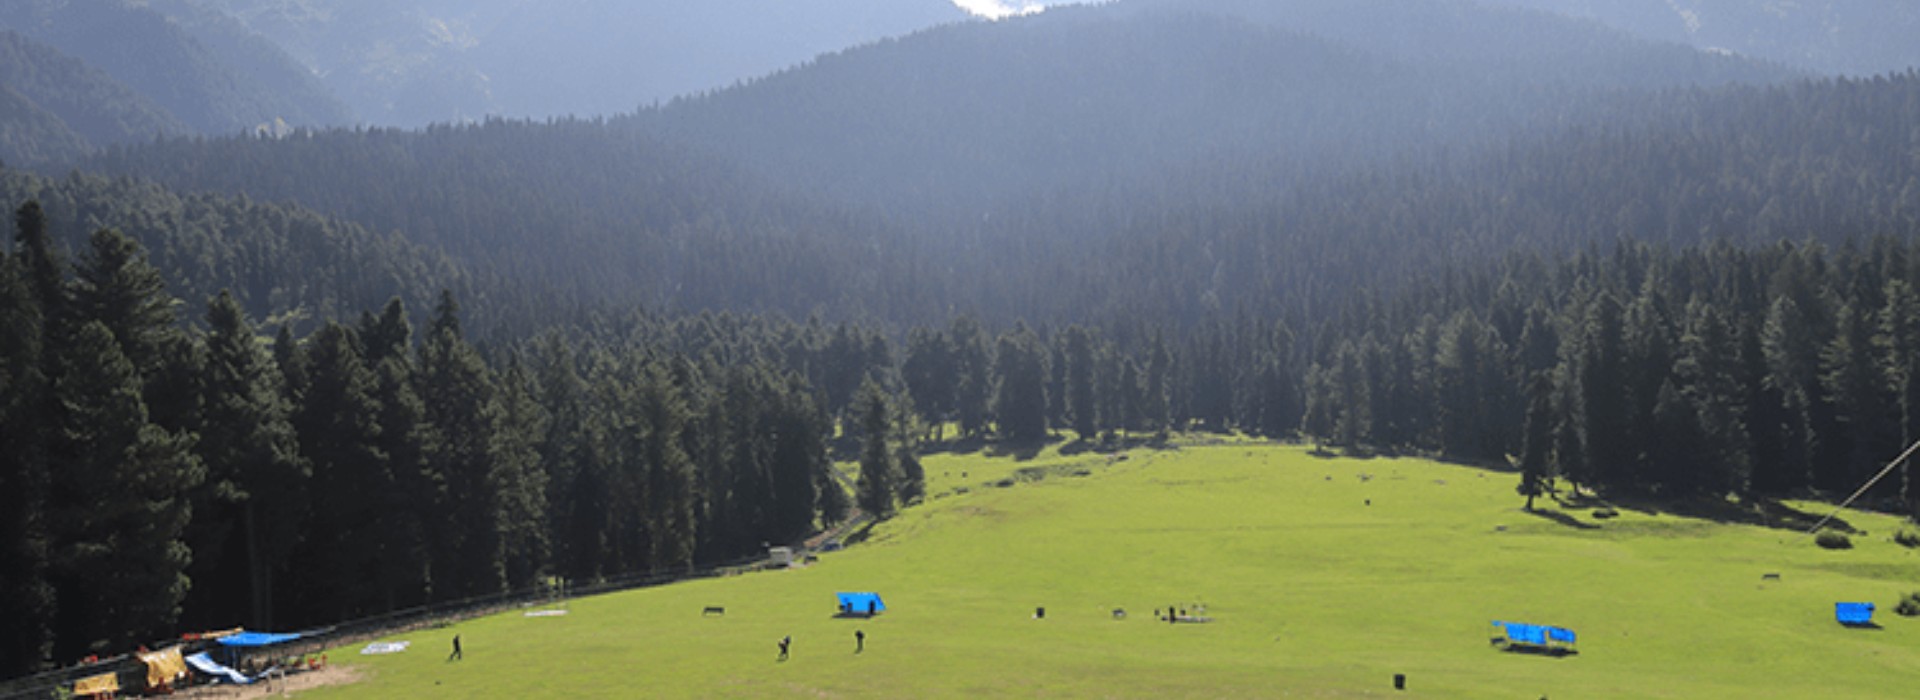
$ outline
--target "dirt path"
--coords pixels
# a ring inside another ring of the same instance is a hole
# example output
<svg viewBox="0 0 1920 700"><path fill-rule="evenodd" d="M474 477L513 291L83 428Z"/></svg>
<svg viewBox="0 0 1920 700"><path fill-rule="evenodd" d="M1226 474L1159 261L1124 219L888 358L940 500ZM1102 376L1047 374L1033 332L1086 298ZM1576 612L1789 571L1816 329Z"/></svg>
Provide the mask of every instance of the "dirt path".
<svg viewBox="0 0 1920 700"><path fill-rule="evenodd" d="M329 666L318 670L308 671L246 686L229 685L201 686L176 693L171 697L195 700L255 700L273 697L283 697L320 687L351 684L362 679L362 672L353 669L339 666Z"/></svg>

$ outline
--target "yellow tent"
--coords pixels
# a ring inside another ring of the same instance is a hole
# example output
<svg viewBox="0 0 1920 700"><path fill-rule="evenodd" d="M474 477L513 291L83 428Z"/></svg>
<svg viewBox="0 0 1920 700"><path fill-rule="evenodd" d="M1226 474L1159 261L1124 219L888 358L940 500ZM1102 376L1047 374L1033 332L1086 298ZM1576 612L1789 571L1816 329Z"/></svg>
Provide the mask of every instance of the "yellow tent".
<svg viewBox="0 0 1920 700"><path fill-rule="evenodd" d="M138 654L141 661L148 666L147 688L168 687L187 676L187 669L179 647L177 646L162 651Z"/></svg>
<svg viewBox="0 0 1920 700"><path fill-rule="evenodd" d="M77 696L100 696L111 697L120 690L118 676L114 673L110 672L81 679L76 681L73 693Z"/></svg>

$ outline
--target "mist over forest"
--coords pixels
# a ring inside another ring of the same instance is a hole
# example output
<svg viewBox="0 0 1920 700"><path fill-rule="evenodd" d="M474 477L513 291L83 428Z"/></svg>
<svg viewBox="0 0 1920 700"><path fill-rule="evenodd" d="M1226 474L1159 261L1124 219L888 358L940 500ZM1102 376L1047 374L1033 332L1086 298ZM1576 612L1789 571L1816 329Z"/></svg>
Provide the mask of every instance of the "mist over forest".
<svg viewBox="0 0 1920 700"><path fill-rule="evenodd" d="M1496 465L1602 492L1680 498L1783 498L1849 491L1920 432L1920 5L1892 0L1767 3L1729 0L1130 0L1089 4L927 0L713 0L695 3L495 0L14 0L0 16L0 200L12 215L0 273L0 676L22 675L195 628L314 626L565 580L592 581L728 561L919 499L916 455L936 445L1123 441L1197 430ZM833 465L877 455L890 465L885 479L852 483ZM1884 510L1911 513L1919 500L1901 482L1868 494Z"/></svg>

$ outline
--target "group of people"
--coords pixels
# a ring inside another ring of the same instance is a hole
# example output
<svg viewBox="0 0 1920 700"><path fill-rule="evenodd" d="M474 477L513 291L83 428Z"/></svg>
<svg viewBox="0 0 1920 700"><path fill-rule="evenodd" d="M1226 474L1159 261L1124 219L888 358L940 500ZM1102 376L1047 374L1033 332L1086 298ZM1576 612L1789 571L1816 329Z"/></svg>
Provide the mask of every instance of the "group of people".
<svg viewBox="0 0 1920 700"><path fill-rule="evenodd" d="M778 651L777 661L785 661L789 659L792 639L790 635L782 637L777 643ZM863 630L854 630L854 636L856 644L855 654L863 653L864 649L864 641L866 636Z"/></svg>

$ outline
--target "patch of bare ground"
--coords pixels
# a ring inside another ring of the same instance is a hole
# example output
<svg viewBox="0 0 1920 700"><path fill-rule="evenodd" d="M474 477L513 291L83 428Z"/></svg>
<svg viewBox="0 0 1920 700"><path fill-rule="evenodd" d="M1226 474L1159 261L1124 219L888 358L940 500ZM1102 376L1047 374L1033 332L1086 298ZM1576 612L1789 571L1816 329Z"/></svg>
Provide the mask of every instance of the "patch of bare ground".
<svg viewBox="0 0 1920 700"><path fill-rule="evenodd" d="M212 685L195 687L175 693L171 697L192 700L258 700L267 698L291 696L314 688L352 684L366 677L363 671L348 667L330 666L257 682L251 685Z"/></svg>

